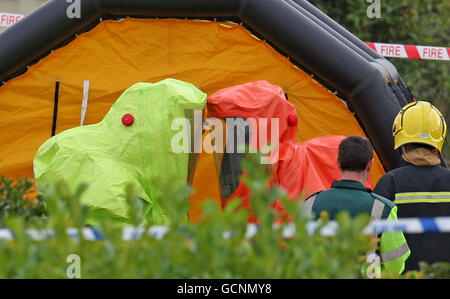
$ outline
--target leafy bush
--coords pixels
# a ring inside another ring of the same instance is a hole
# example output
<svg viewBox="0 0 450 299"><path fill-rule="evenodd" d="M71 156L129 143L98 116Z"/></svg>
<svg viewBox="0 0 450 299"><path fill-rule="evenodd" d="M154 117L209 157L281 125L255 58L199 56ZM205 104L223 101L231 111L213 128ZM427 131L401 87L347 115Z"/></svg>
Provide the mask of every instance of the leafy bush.
<svg viewBox="0 0 450 299"><path fill-rule="evenodd" d="M244 167L249 174L246 179L253 195L254 212L259 219L259 231L252 239L246 238L246 223L248 212L237 207L241 204L237 199L222 212L211 200L204 204L204 221L195 224L184 221L188 205L186 197L191 191L188 187L173 188L167 185L164 200L160 200L172 221L169 232L160 240L145 234L140 239L133 241L122 241L122 229L114 226L108 221L103 222L99 228L104 236L102 241L75 240L66 235L66 228L71 227L81 228L87 212L79 203L79 198L85 187L81 186L75 194L71 194L63 184L49 187L43 194L48 210L48 219L44 222L28 222L28 226L38 229L54 229L54 237L47 240L34 241L26 234L24 216L5 216L5 222L15 235L14 240L0 242L0 278L65 278L68 265L66 259L71 254L77 254L81 259L81 278L353 278L360 277L360 259L369 248L368 238L360 232L369 222L368 216L352 220L345 213L339 216L340 229L336 237L324 237L317 234L309 236L305 227L309 219L301 211L301 203L287 200L279 188L266 188L269 177L260 167L257 156L245 160ZM282 229L274 230L272 226L275 215L267 206L276 199L281 199L295 219L296 235L288 239L283 238ZM130 188L130 202L135 223L139 223L140 205ZM223 238L226 231L232 231L232 238Z"/></svg>
<svg viewBox="0 0 450 299"><path fill-rule="evenodd" d="M411 279L450 279L450 264L441 262L430 265L426 263L422 262L419 265L419 271L410 271L406 273L403 277Z"/></svg>
<svg viewBox="0 0 450 299"><path fill-rule="evenodd" d="M99 227L104 240L88 241L81 235L79 239L70 238L65 231L69 227L82 228L88 210L80 204L79 199L86 186L80 186L73 195L64 184L49 187L43 193L48 213L44 221L31 221L28 213L8 214L3 217L7 227L14 232L14 240L0 240L0 278L67 278L71 263L68 257L76 253L80 258L81 278L362 278L361 265L365 263L365 254L373 245L369 237L361 233L369 221L368 215L352 219L345 213L338 215L339 230L334 237L321 236L318 232L310 236L307 231L307 223L310 219L303 213L301 201L290 201L278 187L267 188L269 177L259 163L259 158L251 156L242 162L248 174L245 179L252 192L253 213L259 218L259 232L251 238L246 237L247 211L239 208L240 200L232 201L223 212L211 201L205 202L203 220L198 225L185 221L188 204L187 197L191 191L189 187L165 186L164 199L160 201L171 220L170 229L161 240L144 233L140 239L125 242L122 237L122 230L108 221L103 221ZM273 225L276 214L267 207L277 199L281 200L294 220L296 234L289 238L282 237L282 227L274 230ZM408 274L406 278L421 278L448 277L448 265L432 266L421 271ZM134 223L139 223L142 207L134 194L134 190L130 187L128 194ZM26 227L41 230L53 230L54 237L34 242L26 232ZM23 194L28 184L18 184L10 190L11 182L7 182L8 194ZM17 200L21 201L23 197L15 195L5 201ZM226 232L232 234L231 238L223 238ZM321 219L326 224L326 216Z"/></svg>
<svg viewBox="0 0 450 299"><path fill-rule="evenodd" d="M28 195L32 186L32 181L26 178L18 178L15 183L14 180L10 178L6 178L2 175L0 175L0 227L4 227L4 218L10 216L20 216L27 222L37 221L43 219L45 215L45 208L43 203L40 198L31 201Z"/></svg>

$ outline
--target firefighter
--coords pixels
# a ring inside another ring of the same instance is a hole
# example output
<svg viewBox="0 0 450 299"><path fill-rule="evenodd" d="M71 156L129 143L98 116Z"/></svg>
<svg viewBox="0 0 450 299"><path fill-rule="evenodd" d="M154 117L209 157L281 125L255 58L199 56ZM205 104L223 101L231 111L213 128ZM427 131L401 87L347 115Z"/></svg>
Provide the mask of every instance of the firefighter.
<svg viewBox="0 0 450 299"><path fill-rule="evenodd" d="M437 108L428 102L417 101L408 104L401 109L394 121L393 126L394 148L402 151L402 166L385 174L376 185L374 192L391 200L398 206L398 218L450 216L450 169L441 166L439 155L445 141L447 130L447 126L444 118ZM436 233L427 233L423 234L404 234L412 253L406 264L406 270L417 270L419 262L423 261L429 264L442 261L450 262L450 234ZM428 225L435 225L432 220L428 220Z"/></svg>
<svg viewBox="0 0 450 299"><path fill-rule="evenodd" d="M360 136L351 136L346 138L340 143L338 151L338 165L341 170L341 180L333 182L331 189L313 194L305 201L305 206L306 212L314 215L316 220L322 211L326 211L329 215L330 219L334 219L337 214L342 211L346 211L353 217L359 214L365 213L370 215L373 220L386 219L393 220L397 220L397 208L392 201L375 194L369 189L364 186L369 176L373 162L373 148L369 141L365 138ZM379 245L379 250L368 253L368 257L377 254L381 259L381 270L391 274L400 274L403 272L406 260L411 253L402 232L382 233Z"/></svg>

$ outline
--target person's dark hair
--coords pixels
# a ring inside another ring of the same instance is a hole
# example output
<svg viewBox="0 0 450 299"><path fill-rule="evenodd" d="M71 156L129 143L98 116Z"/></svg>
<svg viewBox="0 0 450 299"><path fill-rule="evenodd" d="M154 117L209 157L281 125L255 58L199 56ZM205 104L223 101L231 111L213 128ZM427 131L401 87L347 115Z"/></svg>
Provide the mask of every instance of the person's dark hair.
<svg viewBox="0 0 450 299"><path fill-rule="evenodd" d="M364 170L373 157L373 148L371 144L368 139L360 136L349 136L342 141L339 146L339 151L338 158L339 166L342 171L356 171L360 172Z"/></svg>

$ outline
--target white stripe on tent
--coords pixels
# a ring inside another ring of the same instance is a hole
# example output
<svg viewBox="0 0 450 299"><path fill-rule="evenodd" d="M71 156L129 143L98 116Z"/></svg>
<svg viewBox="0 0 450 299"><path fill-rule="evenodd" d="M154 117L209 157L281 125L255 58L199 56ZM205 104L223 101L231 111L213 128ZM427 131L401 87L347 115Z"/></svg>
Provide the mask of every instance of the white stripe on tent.
<svg viewBox="0 0 450 299"><path fill-rule="evenodd" d="M81 117L80 126L83 126L84 124L86 112L87 111L89 92L90 86L90 82L89 80L85 80L84 83L83 92L83 96L81 108Z"/></svg>

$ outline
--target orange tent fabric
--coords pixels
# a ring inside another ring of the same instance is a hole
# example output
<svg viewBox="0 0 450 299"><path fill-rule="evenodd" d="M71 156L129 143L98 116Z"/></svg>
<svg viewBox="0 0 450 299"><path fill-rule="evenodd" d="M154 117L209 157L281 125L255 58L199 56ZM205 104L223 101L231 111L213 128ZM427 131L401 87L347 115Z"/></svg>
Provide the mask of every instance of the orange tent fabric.
<svg viewBox="0 0 450 299"><path fill-rule="evenodd" d="M60 82L58 115L55 133L80 125L80 115L84 80L90 80L89 97L85 125L96 123L101 120L114 102L124 90L137 82L155 82L168 77L193 83L209 95L221 89L252 81L265 80L282 88L297 111L299 128L295 140L300 142L324 135L364 135L358 123L342 101L279 53L268 44L254 36L243 27L235 23L176 19L138 19L128 18L118 21L104 21L88 32L81 34L68 44L54 51L29 68L27 72L7 82L0 87L0 174L11 177L20 176L33 177L32 160L40 145L50 138L54 105L55 81ZM209 189L214 178L214 167L209 158L199 162L199 166L206 170L202 173L197 173L193 184L198 193L192 197L215 193ZM372 174L375 183L384 172L378 158Z"/></svg>

